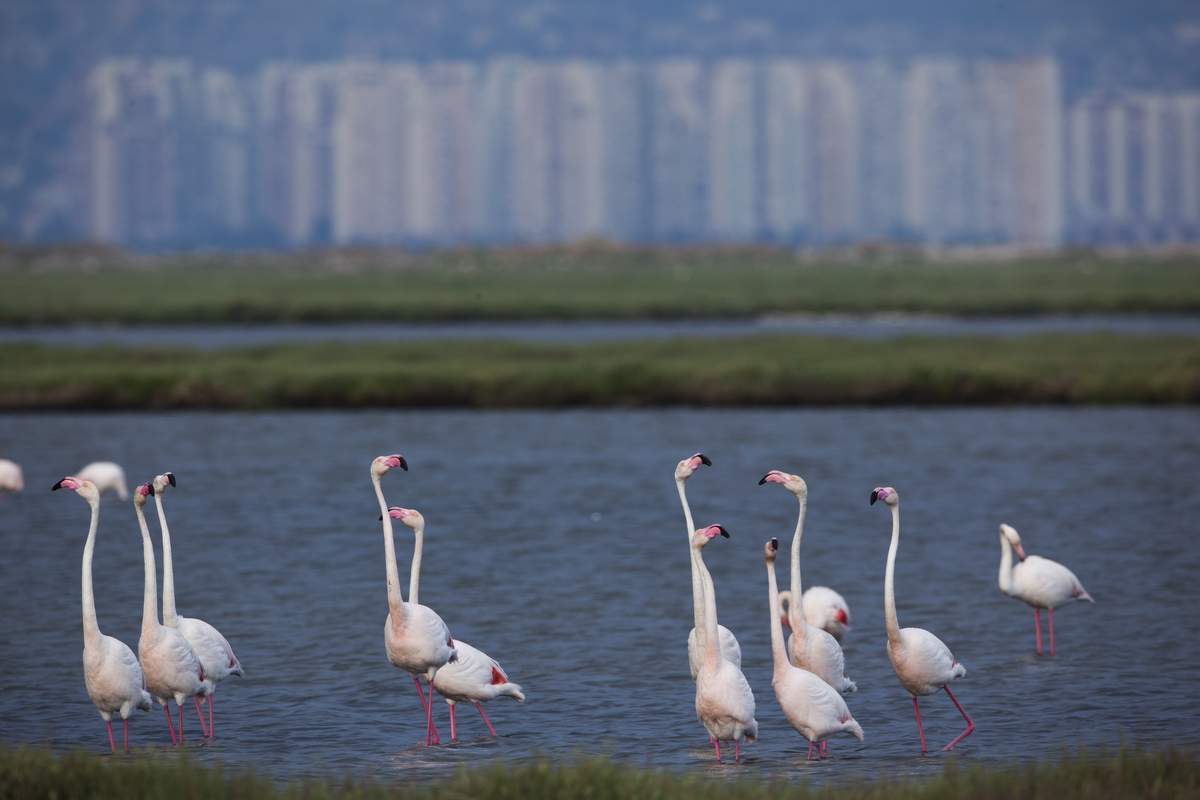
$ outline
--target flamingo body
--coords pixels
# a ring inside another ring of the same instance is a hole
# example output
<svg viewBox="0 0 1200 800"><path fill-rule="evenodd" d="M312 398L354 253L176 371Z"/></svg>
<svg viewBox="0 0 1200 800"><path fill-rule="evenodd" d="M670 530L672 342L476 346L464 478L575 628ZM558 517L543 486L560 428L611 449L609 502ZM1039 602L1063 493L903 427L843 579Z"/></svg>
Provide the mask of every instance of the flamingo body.
<svg viewBox="0 0 1200 800"><path fill-rule="evenodd" d="M739 643L733 633L723 625L718 625L718 636L722 657L740 669L741 663L741 652ZM688 649L689 665L692 679L696 680L703 657L703 649L700 644L697 629L693 628L689 633L688 642Z"/></svg>
<svg viewBox="0 0 1200 800"><path fill-rule="evenodd" d="M214 626L200 619L177 616L176 627L195 653L204 671L205 677L215 684L231 676L244 676L244 671L231 646L225 638Z"/></svg>
<svg viewBox="0 0 1200 800"><path fill-rule="evenodd" d="M121 719L127 719L134 709L150 710L152 706L150 694L143 689L144 678L141 667L131 648L116 638L102 634L95 642L84 641L83 660L85 685L88 695L103 719L107 722L117 713Z"/></svg>
<svg viewBox="0 0 1200 800"><path fill-rule="evenodd" d="M713 664L703 663L697 676L695 705L698 718L711 737L718 741L738 740L744 738L751 741L757 738L758 724L755 718L755 700L747 680L739 667L722 658Z"/></svg>
<svg viewBox="0 0 1200 800"><path fill-rule="evenodd" d="M0 459L0 492L17 492L22 491L24 487L22 470L19 464L7 459Z"/></svg>
<svg viewBox="0 0 1200 800"><path fill-rule="evenodd" d="M108 490L115 491L121 500L127 500L129 495L124 471L117 463L107 461L89 463L78 472L77 477L92 481L101 493Z"/></svg>
<svg viewBox="0 0 1200 800"><path fill-rule="evenodd" d="M1071 570L1058 562L1035 555L1030 555L1014 567L1012 573L1012 590L1010 594L1034 607L1052 609L1077 600L1094 601Z"/></svg>
<svg viewBox="0 0 1200 800"><path fill-rule="evenodd" d="M956 679L966 675L966 668L956 660L949 648L935 635L924 629L912 627L900 629L898 642L888 641L887 653L900 683L911 695L924 696L932 694Z"/></svg>
<svg viewBox="0 0 1200 800"><path fill-rule="evenodd" d="M795 632L787 638L787 653L792 664L814 674L839 692L853 692L857 690L855 682L845 675L845 663L844 654L836 639L826 631L802 622L807 628L803 637L797 636Z"/></svg>
<svg viewBox="0 0 1200 800"><path fill-rule="evenodd" d="M455 653L448 627L439 615L427 606L404 602L405 617L399 621L389 612L385 625L384 636L387 658L393 665L416 676L430 676L440 667L446 664Z"/></svg>
<svg viewBox="0 0 1200 800"><path fill-rule="evenodd" d="M451 704L458 702L484 702L502 696L512 697L518 702L524 702L525 696L521 686L510 681L500 664L481 650L460 640L454 640L454 647L458 657L455 662L446 664L437 670L432 686Z"/></svg>

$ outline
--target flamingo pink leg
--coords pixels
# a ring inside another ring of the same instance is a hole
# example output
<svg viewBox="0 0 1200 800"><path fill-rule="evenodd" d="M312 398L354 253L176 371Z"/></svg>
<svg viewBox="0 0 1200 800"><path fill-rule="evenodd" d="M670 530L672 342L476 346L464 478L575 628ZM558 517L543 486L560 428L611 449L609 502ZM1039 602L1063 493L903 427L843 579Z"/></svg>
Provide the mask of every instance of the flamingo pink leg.
<svg viewBox="0 0 1200 800"><path fill-rule="evenodd" d="M111 752L115 753L116 751L112 728L111 724L111 720L106 720L106 725L110 747Z"/></svg>
<svg viewBox="0 0 1200 800"><path fill-rule="evenodd" d="M943 687L959 712L963 717L967 724L966 729L947 745L942 749L948 751L952 749L961 741L971 734L975 728L973 722L959 703L947 685Z"/></svg>
<svg viewBox="0 0 1200 800"><path fill-rule="evenodd" d="M166 703L164 703L163 706L164 711L167 721L172 744L174 746L178 744L178 741L174 729L172 718Z"/></svg>
<svg viewBox="0 0 1200 800"><path fill-rule="evenodd" d="M1055 643L1053 619L1053 608L1048 608L1048 621L1050 644L1050 653L1051 657L1055 657Z"/></svg>
<svg viewBox="0 0 1200 800"><path fill-rule="evenodd" d="M827 740L822 740L820 743L820 753L822 758L828 757L828 744Z"/></svg>
<svg viewBox="0 0 1200 800"><path fill-rule="evenodd" d="M184 710L182 704L178 704L179 724L179 744L184 745L184 726L183 722L184 716L183 712Z"/></svg>
<svg viewBox="0 0 1200 800"><path fill-rule="evenodd" d="M124 752L129 753L128 738L128 720L123 718L123 746Z"/></svg>
<svg viewBox="0 0 1200 800"><path fill-rule="evenodd" d="M413 679L421 703L422 711L426 713L427 730L426 739L426 746L430 744L429 728L432 727L432 744L440 744L440 739L436 727L432 722L431 706L433 691L431 686L429 692L429 700L427 701L419 680L415 675Z"/></svg>
<svg viewBox="0 0 1200 800"><path fill-rule="evenodd" d="M713 737L713 742L716 754L716 759L717 763L721 763L720 749L719 740Z"/></svg>
<svg viewBox="0 0 1200 800"><path fill-rule="evenodd" d="M209 722L208 729L208 735L210 739L215 738L215 729L213 703L214 696L211 692L207 697Z"/></svg>
<svg viewBox="0 0 1200 800"><path fill-rule="evenodd" d="M451 740L452 743L457 741L456 730L455 705L449 705Z"/></svg>
<svg viewBox="0 0 1200 800"><path fill-rule="evenodd" d="M476 701L475 705L481 716L492 737L497 739L497 735L481 704Z"/></svg>
<svg viewBox="0 0 1200 800"><path fill-rule="evenodd" d="M740 740L735 739L735 764L740 762Z"/></svg>
<svg viewBox="0 0 1200 800"><path fill-rule="evenodd" d="M204 714L198 695L192 697L194 705L202 732L202 738L208 738L209 735L206 729Z"/></svg>
<svg viewBox="0 0 1200 800"><path fill-rule="evenodd" d="M1034 609L1035 623L1036 645L1036 654L1040 656L1042 653L1042 644L1040 624L1040 610L1036 608Z"/></svg>
<svg viewBox="0 0 1200 800"><path fill-rule="evenodd" d="M919 706L917 698L914 694L912 698L914 710L920 741L922 754L927 753L925 738L923 733L923 729L919 712Z"/></svg>
<svg viewBox="0 0 1200 800"><path fill-rule="evenodd" d="M807 760L811 761L813 755L814 743L810 740L808 747Z"/></svg>

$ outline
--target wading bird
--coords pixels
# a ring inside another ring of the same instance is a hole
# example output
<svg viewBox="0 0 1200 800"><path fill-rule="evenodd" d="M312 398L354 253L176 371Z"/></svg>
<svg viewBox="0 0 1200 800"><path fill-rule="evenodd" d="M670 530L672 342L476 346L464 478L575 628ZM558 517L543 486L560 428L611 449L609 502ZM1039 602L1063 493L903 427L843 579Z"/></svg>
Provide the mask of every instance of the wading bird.
<svg viewBox="0 0 1200 800"><path fill-rule="evenodd" d="M694 532L691 545L695 550L701 578L705 602L703 655L696 681L696 696L695 703L697 716L708 732L714 745L717 761L720 762L720 740L735 742L735 764L740 758L740 743L743 738L749 742L757 739L758 724L755 718L755 701L750 686L740 668L724 658L718 643L715 591L711 576L705 565L700 550L717 535L729 538L729 534L723 526L713 524Z"/></svg>
<svg viewBox="0 0 1200 800"><path fill-rule="evenodd" d="M887 558L885 576L885 618L888 636L887 653L901 685L911 694L922 754L927 752L917 697L933 694L940 689L944 690L966 722L966 729L942 749L948 751L973 732L975 726L950 689L948 683L967 674L965 667L957 661L950 650L938 637L924 629L910 627L901 629L898 624L894 590L894 573L900 533L898 492L892 487L877 487L870 493L870 504L880 500L890 507L892 519L892 536Z"/></svg>
<svg viewBox="0 0 1200 800"><path fill-rule="evenodd" d="M94 483L100 493L111 490L116 492L120 500L127 500L129 495L124 470L115 462L102 461L89 463L76 474L80 479L89 480Z"/></svg>
<svg viewBox="0 0 1200 800"><path fill-rule="evenodd" d="M850 628L850 611L844 598L833 589L823 586L815 586L804 590L802 597L802 607L805 619L811 627L819 628L829 632L840 644ZM780 591L781 617L783 625L790 629L790 590Z"/></svg>
<svg viewBox="0 0 1200 800"><path fill-rule="evenodd" d="M150 695L145 690L142 670L131 648L116 638L100 633L94 602L92 568L95 539L98 527L99 493L91 482L68 476L55 483L51 490L65 489L72 490L87 501L91 509L91 521L83 553L82 568L82 613L84 644L83 659L85 684L88 694L106 725L111 751L116 752L111 722L113 712L120 715L123 727L123 750L128 753L128 718L134 708L150 711L152 705Z"/></svg>
<svg viewBox="0 0 1200 800"><path fill-rule="evenodd" d="M836 639L824 629L809 625L800 606L792 602L789 606L789 625L793 631L787 642L787 650L792 663L796 666L814 673L836 690L842 692L854 692L857 685L845 675L844 655ZM790 597L802 597L801 585L800 550L806 513L807 495L807 484L800 476L772 470L760 479L759 485L770 484L781 485L795 496L799 503L799 513L793 536L791 554L791 588Z"/></svg>
<svg viewBox="0 0 1200 800"><path fill-rule="evenodd" d="M401 455L394 454L375 458L370 466L370 474L380 508L385 547L385 563L389 612L385 623L384 640L389 663L411 674L419 695L426 722L426 746L441 743L432 719L433 682L437 669L456 658L450 633L444 621L431 609L412 601L405 603L400 591L390 511L383 495L380 478L395 466L407 471L407 462ZM410 592L419 575L422 536L418 536L414 548L413 563L410 575ZM423 519L417 512L399 508L401 520L411 527L419 522L423 533ZM423 675L430 687L427 699L418 678Z"/></svg>
<svg viewBox="0 0 1200 800"><path fill-rule="evenodd" d="M150 483L137 486L134 493L135 509L143 541L144 571L143 619L138 651L147 689L152 697L163 706L172 743L181 745L184 741L183 713L185 700L209 694L213 686L206 678L199 659L187 641L177 629L159 623L157 605L157 578L154 551L143 509L147 498L155 492ZM178 705L179 730L176 736L167 704L172 697Z"/></svg>
<svg viewBox="0 0 1200 800"><path fill-rule="evenodd" d="M703 651L703 617L704 609L703 592L696 560L696 552L691 546L694 524L685 489L685 482L701 466L712 466L711 460L701 452L679 461L675 471L675 481L685 517L685 532L688 542L691 567L694 625L688 636L688 656L691 675L694 681L698 673ZM718 625L719 644L724 658L740 668L741 662L740 646L735 636L727 627Z"/></svg>
<svg viewBox="0 0 1200 800"><path fill-rule="evenodd" d="M826 738L841 733L852 735L861 742L865 738L862 729L854 719L841 695L826 682L811 672L791 664L785 651L780 625L779 594L776 581L775 562L778 540L773 538L764 546L764 557L768 574L768 588L770 631L773 663L772 685L778 702L788 722L809 741L808 758L812 758L815 745L819 746L818 755L824 755Z"/></svg>
<svg viewBox="0 0 1200 800"><path fill-rule="evenodd" d="M23 478L23 473L20 465L13 461L6 459L0 459L0 492L18 492L22 491L24 487Z"/></svg>
<svg viewBox="0 0 1200 800"><path fill-rule="evenodd" d="M215 737L214 697L216 685L229 676L242 676L244 671L229 642L215 627L201 619L185 617L177 613L175 601L172 544L163 506L162 497L168 487L175 487L177 483L174 473L169 472L156 476L152 484L162 540L163 564L163 625L178 629L198 657L206 677L213 685L213 689L207 694L208 714L208 725L206 730L198 697L193 697L202 730L209 738Z"/></svg>
<svg viewBox="0 0 1200 800"><path fill-rule="evenodd" d="M457 741L455 709L458 702L469 702L475 706L492 737L497 735L481 704L500 696L512 697L518 702L524 702L525 696L521 686L511 682L499 663L482 651L461 640L453 640L457 659L438 669L433 679L433 686L445 699L449 709L451 742Z"/></svg>
<svg viewBox="0 0 1200 800"><path fill-rule="evenodd" d="M1006 524L999 524L999 535L1001 546L1001 559L999 571L999 588L1003 593L1020 600L1032 607L1035 621L1035 639L1037 655L1042 655L1042 642L1040 620L1040 609L1047 608L1051 656L1055 656L1055 646L1053 612L1056 607L1078 600L1094 601L1071 570L1058 562L1035 555L1027 556L1022 548L1020 536L1014 528ZM1014 550L1018 559L1018 565L1012 566L1012 558Z"/></svg>

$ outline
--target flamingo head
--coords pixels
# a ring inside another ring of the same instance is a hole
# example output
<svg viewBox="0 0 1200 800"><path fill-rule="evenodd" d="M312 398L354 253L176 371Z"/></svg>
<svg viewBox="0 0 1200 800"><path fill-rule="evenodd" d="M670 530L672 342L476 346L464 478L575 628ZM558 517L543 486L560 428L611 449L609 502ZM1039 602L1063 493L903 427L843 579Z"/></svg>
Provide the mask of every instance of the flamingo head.
<svg viewBox="0 0 1200 800"><path fill-rule="evenodd" d="M804 500L807 496L807 485L803 478L798 475L786 473L779 470L771 470L762 477L759 481L759 485L772 484L779 484L799 498Z"/></svg>
<svg viewBox="0 0 1200 800"><path fill-rule="evenodd" d="M398 467L404 471L408 471L408 464L406 460L402 455L395 454L376 457L371 464L371 475L375 478L379 478L391 469Z"/></svg>
<svg viewBox="0 0 1200 800"><path fill-rule="evenodd" d="M143 483L135 488L133 493L135 505L139 508L144 507L148 497L155 495L155 489L151 483Z"/></svg>
<svg viewBox="0 0 1200 800"><path fill-rule="evenodd" d="M53 492L61 488L75 491L80 496L86 500L89 504L94 504L98 502L100 497L99 492L92 481L72 476L66 476L58 481L51 488Z"/></svg>
<svg viewBox="0 0 1200 800"><path fill-rule="evenodd" d="M698 550L703 547L710 541L719 535L725 538L730 538L730 534L722 525L716 524L697 529L694 533L692 539L692 546Z"/></svg>
<svg viewBox="0 0 1200 800"><path fill-rule="evenodd" d="M697 453L680 461L677 466L675 472L675 478L679 481L683 481L690 477L701 466L711 466L712 462L707 456L702 453Z"/></svg>
<svg viewBox="0 0 1200 800"><path fill-rule="evenodd" d="M832 603L825 607L823 615L823 623L821 627L840 641L844 635L850 628L850 620L848 611L845 607Z"/></svg>
<svg viewBox="0 0 1200 800"><path fill-rule="evenodd" d="M899 500L897 491L891 487L876 487L872 492L870 496L870 504L874 504L878 500L883 502L892 507L897 507Z"/></svg>
<svg viewBox="0 0 1200 800"><path fill-rule="evenodd" d="M152 486L156 494L163 494L168 486L173 487L177 485L176 477L171 471L155 476L152 482Z"/></svg>
<svg viewBox="0 0 1200 800"><path fill-rule="evenodd" d="M423 531L424 525L424 519L422 514L418 510L399 507L390 507L387 514L392 518L400 521L407 526L417 531Z"/></svg>
<svg viewBox="0 0 1200 800"><path fill-rule="evenodd" d="M773 564L776 558L779 543L777 538L772 538L764 544L764 555L765 561L769 564Z"/></svg>
<svg viewBox="0 0 1200 800"><path fill-rule="evenodd" d="M1020 537L1016 529L1009 525L1002 523L999 527L1001 539L1006 541L1013 549L1017 555L1018 559L1022 561L1026 559L1026 555L1022 547Z"/></svg>

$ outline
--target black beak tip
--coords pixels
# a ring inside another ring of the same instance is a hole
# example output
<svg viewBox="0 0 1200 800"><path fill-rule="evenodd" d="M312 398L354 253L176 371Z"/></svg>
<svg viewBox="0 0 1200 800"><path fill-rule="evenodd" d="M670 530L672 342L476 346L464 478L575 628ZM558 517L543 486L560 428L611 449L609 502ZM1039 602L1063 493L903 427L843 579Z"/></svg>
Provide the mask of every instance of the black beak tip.
<svg viewBox="0 0 1200 800"><path fill-rule="evenodd" d="M712 460L703 453L699 453L698 456L700 459L702 464L706 466L712 466Z"/></svg>
<svg viewBox="0 0 1200 800"><path fill-rule="evenodd" d="M758 485L764 485L766 482L769 472L768 475L765 475L758 481Z"/></svg>
<svg viewBox="0 0 1200 800"><path fill-rule="evenodd" d="M403 471L408 471L408 464L405 458L402 455L399 459L400 466Z"/></svg>
<svg viewBox="0 0 1200 800"><path fill-rule="evenodd" d="M871 505L875 504L875 503L878 498L877 493L873 490L870 496L870 503Z"/></svg>
<svg viewBox="0 0 1200 800"><path fill-rule="evenodd" d="M176 478L173 472L166 473L169 484L173 487L177 486Z"/></svg>
<svg viewBox="0 0 1200 800"><path fill-rule="evenodd" d="M718 526L719 531L721 536L725 538L731 538L729 532L722 526Z"/></svg>
<svg viewBox="0 0 1200 800"><path fill-rule="evenodd" d="M773 537L770 541L770 549L773 551L777 551L778 547L778 539Z"/></svg>
<svg viewBox="0 0 1200 800"><path fill-rule="evenodd" d="M55 483L51 488L51 491L56 491L60 489L61 487L62 481L61 479Z"/></svg>

